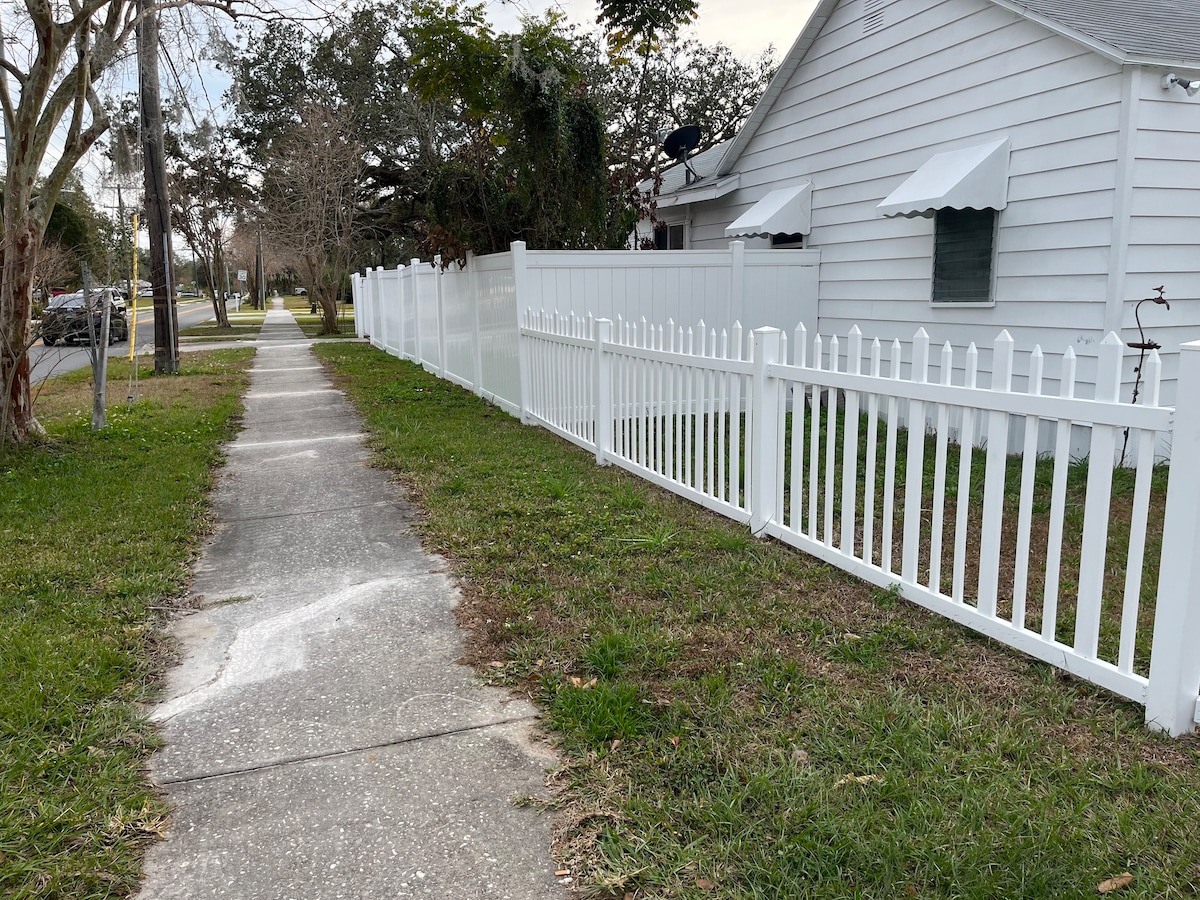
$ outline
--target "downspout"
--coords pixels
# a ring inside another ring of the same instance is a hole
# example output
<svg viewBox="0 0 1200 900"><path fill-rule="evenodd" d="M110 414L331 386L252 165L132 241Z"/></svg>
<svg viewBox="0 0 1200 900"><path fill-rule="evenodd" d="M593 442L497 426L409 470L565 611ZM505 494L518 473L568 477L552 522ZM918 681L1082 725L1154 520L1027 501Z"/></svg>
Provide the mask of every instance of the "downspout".
<svg viewBox="0 0 1200 900"><path fill-rule="evenodd" d="M1115 185L1103 334L1111 332L1121 333L1125 300L1135 163L1136 139L1139 121L1138 110L1143 67L1136 65L1125 65L1122 75L1122 90L1115 178Z"/></svg>

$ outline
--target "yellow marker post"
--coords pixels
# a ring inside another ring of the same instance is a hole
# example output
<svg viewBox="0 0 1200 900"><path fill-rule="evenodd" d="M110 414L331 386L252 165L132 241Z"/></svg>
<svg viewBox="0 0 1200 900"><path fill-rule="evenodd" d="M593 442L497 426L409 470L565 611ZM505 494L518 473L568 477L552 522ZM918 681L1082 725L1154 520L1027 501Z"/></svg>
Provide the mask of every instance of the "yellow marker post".
<svg viewBox="0 0 1200 900"><path fill-rule="evenodd" d="M133 312L130 332L128 357L131 362L135 361L138 312L138 306L137 302L139 292L137 287L138 275L138 251L137 244L138 222L138 214L132 213L132 222L133 239L132 244L132 278L130 284L132 297L130 298L133 305Z"/></svg>

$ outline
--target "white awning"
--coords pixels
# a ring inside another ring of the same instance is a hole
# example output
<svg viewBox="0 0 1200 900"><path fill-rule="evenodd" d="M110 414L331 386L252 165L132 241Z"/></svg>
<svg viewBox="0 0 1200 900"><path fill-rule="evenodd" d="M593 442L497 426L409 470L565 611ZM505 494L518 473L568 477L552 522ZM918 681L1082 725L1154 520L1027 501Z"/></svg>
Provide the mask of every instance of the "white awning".
<svg viewBox="0 0 1200 900"><path fill-rule="evenodd" d="M1002 209L1007 206L1007 190L1009 143L1007 138L977 146L936 154L886 197L877 207L880 214L887 217L931 216L936 210L945 208Z"/></svg>
<svg viewBox="0 0 1200 900"><path fill-rule="evenodd" d="M771 191L725 229L725 237L737 237L779 234L808 234L811 230L811 212L812 182L806 182L800 185Z"/></svg>

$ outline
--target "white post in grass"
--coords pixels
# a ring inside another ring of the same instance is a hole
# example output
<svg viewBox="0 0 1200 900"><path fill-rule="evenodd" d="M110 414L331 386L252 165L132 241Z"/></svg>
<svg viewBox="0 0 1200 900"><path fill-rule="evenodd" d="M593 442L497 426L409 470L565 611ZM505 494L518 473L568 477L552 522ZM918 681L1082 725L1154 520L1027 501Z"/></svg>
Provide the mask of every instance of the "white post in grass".
<svg viewBox="0 0 1200 900"><path fill-rule="evenodd" d="M594 374L593 381L595 394L594 407L594 437L596 461L600 465L607 465L612 448L614 419L612 393L612 357L604 346L612 341L613 323L610 319L601 318L594 321Z"/></svg>
<svg viewBox="0 0 1200 900"><path fill-rule="evenodd" d="M517 404L521 423L529 423L527 408L530 401L530 363L528 341L520 332L523 311L530 309L528 294L527 250L525 241L513 241L510 246L513 279L514 309L518 334L518 379L520 395Z"/></svg>
<svg viewBox="0 0 1200 900"><path fill-rule="evenodd" d="M1195 545L1200 529L1200 468L1194 464L1200 449L1200 341L1183 344L1180 349L1176 407L1162 545L1146 711L1147 725L1176 737L1194 729L1197 699L1200 689L1200 556Z"/></svg>
<svg viewBox="0 0 1200 900"><path fill-rule="evenodd" d="M423 366L423 355L421 325L421 299L419 275L420 271L420 259L412 258L410 262L412 274L410 284L410 288L412 296L414 316L414 353L413 360L419 366Z"/></svg>
<svg viewBox="0 0 1200 900"><path fill-rule="evenodd" d="M751 382L751 431L749 436L751 445L748 478L750 486L750 529L756 534L761 533L776 516L776 499L779 494L776 478L777 467L775 461L779 437L779 411L781 407L781 381L767 375L768 366L779 362L782 331L776 328L767 327L753 330L753 374Z"/></svg>
<svg viewBox="0 0 1200 900"><path fill-rule="evenodd" d="M445 378L447 368L446 364L445 311L442 256L436 255L433 262L433 270L435 290L437 321L437 351L438 355L436 373L441 378Z"/></svg>

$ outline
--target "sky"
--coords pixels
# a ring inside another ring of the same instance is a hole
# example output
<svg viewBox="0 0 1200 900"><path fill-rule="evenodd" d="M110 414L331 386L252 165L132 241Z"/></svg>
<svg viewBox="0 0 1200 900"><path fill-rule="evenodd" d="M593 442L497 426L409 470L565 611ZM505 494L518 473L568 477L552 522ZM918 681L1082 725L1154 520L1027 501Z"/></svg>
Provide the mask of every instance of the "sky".
<svg viewBox="0 0 1200 900"><path fill-rule="evenodd" d="M700 0L698 20L694 27L695 36L705 43L724 42L740 57L756 56L770 45L775 45L777 60L790 48L816 4L816 0L759 0L753 3L746 0ZM568 20L582 25L594 23L597 7L594 0L561 0L551 3L540 0L488 0L489 13L499 28L506 29L515 25L521 14L541 13L551 6L566 13Z"/></svg>
<svg viewBox="0 0 1200 900"><path fill-rule="evenodd" d="M769 46L775 46L775 60L780 61L798 35L815 5L817 0L760 0L754 3L743 0L700 0L699 17L688 33L706 44L723 42L742 58L757 56ZM584 26L594 25L597 8L595 0L485 0L488 12L497 31L518 28L520 17L531 14L542 14L551 8L561 11L569 21ZM208 77L203 73L207 66L188 60L186 52L175 55L175 67L162 66L164 95L172 89L177 75L186 81L200 111L210 104L217 105L229 81L225 75L208 70ZM103 160L96 154L90 154L81 167L81 174L88 190L102 205L116 202L106 188L109 180ZM133 78L131 69L116 77Z"/></svg>

